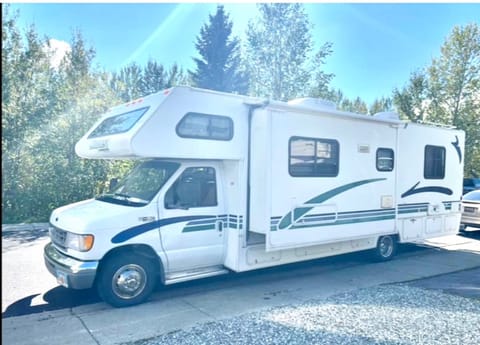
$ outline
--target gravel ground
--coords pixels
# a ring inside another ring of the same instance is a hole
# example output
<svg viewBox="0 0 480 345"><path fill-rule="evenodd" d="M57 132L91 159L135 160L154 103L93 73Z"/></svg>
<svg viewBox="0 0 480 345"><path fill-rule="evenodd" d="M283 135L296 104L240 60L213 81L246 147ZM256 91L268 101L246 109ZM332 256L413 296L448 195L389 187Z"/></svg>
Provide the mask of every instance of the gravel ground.
<svg viewBox="0 0 480 345"><path fill-rule="evenodd" d="M189 329L171 332L155 338L129 343L131 345L173 345L186 344L190 345L243 344L247 345L260 344L350 344L382 344L386 345L401 344L476 345L480 344L480 300L451 295L436 291L420 289L404 284L373 287L338 295L325 299L313 300L302 304L279 307L258 312L250 313L234 318L199 325Z"/></svg>

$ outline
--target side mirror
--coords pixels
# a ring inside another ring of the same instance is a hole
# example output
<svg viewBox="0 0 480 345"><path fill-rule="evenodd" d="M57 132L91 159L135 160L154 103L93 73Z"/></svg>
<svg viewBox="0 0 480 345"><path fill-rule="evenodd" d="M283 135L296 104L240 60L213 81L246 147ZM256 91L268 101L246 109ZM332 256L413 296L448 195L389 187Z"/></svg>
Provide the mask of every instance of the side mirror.
<svg viewBox="0 0 480 345"><path fill-rule="evenodd" d="M111 180L110 178L109 185L109 191L112 192L115 188L118 183L118 178L112 178Z"/></svg>

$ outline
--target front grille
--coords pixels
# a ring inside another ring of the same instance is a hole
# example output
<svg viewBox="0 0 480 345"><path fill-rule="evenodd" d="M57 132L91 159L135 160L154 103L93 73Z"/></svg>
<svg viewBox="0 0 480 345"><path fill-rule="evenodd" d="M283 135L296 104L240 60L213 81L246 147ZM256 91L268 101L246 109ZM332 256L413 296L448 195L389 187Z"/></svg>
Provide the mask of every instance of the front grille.
<svg viewBox="0 0 480 345"><path fill-rule="evenodd" d="M65 244L67 236L67 232L56 227L50 224L49 231L52 242L56 245L63 249L65 249Z"/></svg>

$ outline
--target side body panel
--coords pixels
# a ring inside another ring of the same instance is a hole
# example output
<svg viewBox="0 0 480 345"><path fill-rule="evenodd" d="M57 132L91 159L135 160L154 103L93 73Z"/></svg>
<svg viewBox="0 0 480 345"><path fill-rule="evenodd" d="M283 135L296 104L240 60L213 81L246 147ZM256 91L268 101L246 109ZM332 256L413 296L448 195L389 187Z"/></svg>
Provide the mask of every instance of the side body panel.
<svg viewBox="0 0 480 345"><path fill-rule="evenodd" d="M411 124L399 129L399 145L401 149L398 156L398 186L396 200L398 207L398 219L397 224L402 242L418 242L424 239L457 233L461 216L460 203L462 192L464 148L464 133L460 131L438 127Z"/></svg>
<svg viewBox="0 0 480 345"><path fill-rule="evenodd" d="M387 123L347 118L340 115L315 114L304 112L272 111L260 113L253 123L257 125L252 143L258 143L252 155L252 175L259 174L252 185L251 222L253 231L266 234L266 245L267 251L305 247L328 243L340 242L395 233L395 175L396 163L392 171L378 171L376 159L378 148L386 148L396 152L396 128ZM338 153L325 153L325 155L338 155L338 173L329 173L330 176L315 176L309 173L299 176L292 172L292 165L308 163L310 158L305 151L310 149L306 146L316 140L336 145Z"/></svg>

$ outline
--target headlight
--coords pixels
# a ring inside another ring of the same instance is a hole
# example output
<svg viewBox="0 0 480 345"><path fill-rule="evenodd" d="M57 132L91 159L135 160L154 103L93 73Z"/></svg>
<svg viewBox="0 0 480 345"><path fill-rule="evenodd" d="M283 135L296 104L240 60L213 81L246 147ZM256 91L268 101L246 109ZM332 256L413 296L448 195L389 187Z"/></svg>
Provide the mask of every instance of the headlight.
<svg viewBox="0 0 480 345"><path fill-rule="evenodd" d="M94 240L94 236L89 234L90 235L81 235L68 232L66 232L65 247L68 248L79 251L84 252L89 251L93 246Z"/></svg>

